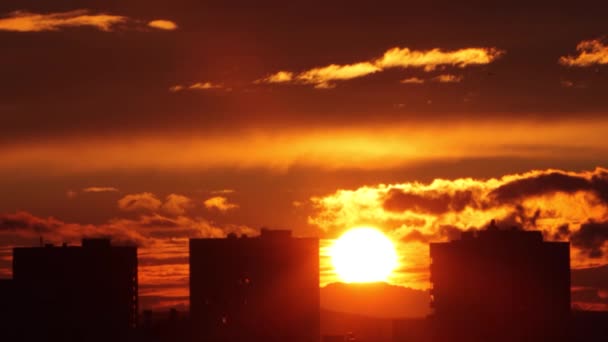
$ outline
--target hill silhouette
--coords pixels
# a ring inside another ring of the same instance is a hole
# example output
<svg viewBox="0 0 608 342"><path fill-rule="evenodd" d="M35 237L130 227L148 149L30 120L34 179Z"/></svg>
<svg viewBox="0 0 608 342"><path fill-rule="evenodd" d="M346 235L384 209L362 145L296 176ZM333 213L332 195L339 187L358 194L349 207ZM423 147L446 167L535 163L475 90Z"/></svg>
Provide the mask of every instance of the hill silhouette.
<svg viewBox="0 0 608 342"><path fill-rule="evenodd" d="M425 317L430 311L429 303L430 299L428 292L379 282L380 283L353 283L349 284L341 283L333 283L321 288L321 307L326 310L335 312L346 313L378 318L414 318Z"/></svg>
<svg viewBox="0 0 608 342"><path fill-rule="evenodd" d="M349 333L353 334L358 340L365 341L388 342L393 340L393 319L370 317L362 315L350 313L333 312L328 310L323 309L320 311L321 323L321 334L325 335L344 336Z"/></svg>

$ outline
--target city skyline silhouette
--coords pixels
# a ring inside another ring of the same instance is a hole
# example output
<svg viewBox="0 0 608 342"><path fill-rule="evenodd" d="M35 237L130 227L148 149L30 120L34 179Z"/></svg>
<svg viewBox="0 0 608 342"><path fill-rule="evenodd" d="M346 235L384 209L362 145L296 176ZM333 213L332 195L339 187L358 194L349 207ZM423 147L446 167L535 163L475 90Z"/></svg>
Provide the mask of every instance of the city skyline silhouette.
<svg viewBox="0 0 608 342"><path fill-rule="evenodd" d="M598 339L605 335L600 327L607 321L608 315L579 313L571 308L570 245L566 242L545 242L540 231L525 231L518 227L498 227L493 220L485 230L465 232L458 239L430 245L432 289L427 293L427 304L431 309L426 317L390 320L329 311L322 309L319 282L319 243L317 238L293 238L290 231L262 229L260 236L230 235L224 238L190 239L190 311L186 313L171 309L168 316L154 318L151 310L138 310L137 247L112 246L109 239L83 239L81 246L43 244L38 247L18 247L13 250L14 279L3 281L0 286L3 309L1 318L4 333L12 339L33 340L43 338L61 339L66 341L145 340L222 341L355 341L357 334L374 341L515 341L578 341L580 337ZM372 289L371 302L381 301L387 289L380 288L380 282L353 288L342 300L353 301Z"/></svg>

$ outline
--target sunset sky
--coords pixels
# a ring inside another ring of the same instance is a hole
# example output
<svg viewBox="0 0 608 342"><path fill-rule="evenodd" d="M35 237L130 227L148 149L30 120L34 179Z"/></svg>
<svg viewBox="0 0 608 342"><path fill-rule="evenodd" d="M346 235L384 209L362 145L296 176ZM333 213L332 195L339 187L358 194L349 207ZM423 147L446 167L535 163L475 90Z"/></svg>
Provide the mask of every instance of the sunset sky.
<svg viewBox="0 0 608 342"><path fill-rule="evenodd" d="M295 235L322 237L322 286L338 281L325 256L331 241L352 226L376 226L397 242L401 267L390 277L391 284L423 290L428 288L428 241L447 241L462 230L481 229L495 218L500 224L542 230L547 240L572 241L572 268L591 268L573 285L580 295L573 300L583 307L608 310L608 154L608 44L607 5L602 1L562 4L545 1L468 6L466 2L440 1L411 2L245 1L65 1L4 0L0 4L0 195L0 277L11 277L11 247L37 245L41 236L48 242L78 244L82 236L111 236L116 243L136 243L140 248L140 296L143 309L187 304L187 239L193 237L222 237L229 233L256 235L261 227L292 229Z"/></svg>

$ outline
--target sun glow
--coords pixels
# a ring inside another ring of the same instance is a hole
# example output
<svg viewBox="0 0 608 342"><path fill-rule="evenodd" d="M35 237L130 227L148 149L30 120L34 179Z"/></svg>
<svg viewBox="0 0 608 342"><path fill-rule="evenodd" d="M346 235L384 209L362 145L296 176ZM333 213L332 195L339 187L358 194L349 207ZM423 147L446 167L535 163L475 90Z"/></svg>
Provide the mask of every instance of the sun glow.
<svg viewBox="0 0 608 342"><path fill-rule="evenodd" d="M346 283L361 282L371 282L386 281L398 264L398 258L394 244L387 236L377 229L369 227L357 227L349 230L337 239L329 250L330 257L335 270L339 278Z"/></svg>

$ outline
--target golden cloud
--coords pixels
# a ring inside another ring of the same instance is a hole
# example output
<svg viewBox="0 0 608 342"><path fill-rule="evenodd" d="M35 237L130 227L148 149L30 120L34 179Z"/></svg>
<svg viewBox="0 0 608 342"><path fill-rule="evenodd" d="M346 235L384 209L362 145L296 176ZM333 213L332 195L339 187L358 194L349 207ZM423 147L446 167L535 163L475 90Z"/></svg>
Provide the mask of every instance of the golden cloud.
<svg viewBox="0 0 608 342"><path fill-rule="evenodd" d="M228 199L226 197L220 196L216 196L208 199L204 201L204 204L206 208L211 209L216 209L222 212L225 212L240 207L236 204L230 203Z"/></svg>
<svg viewBox="0 0 608 342"><path fill-rule="evenodd" d="M65 172L99 171L117 169L194 169L201 170L223 168L263 168L276 171L283 171L296 165L326 169L355 168L378 170L441 160L508 157L527 158L559 158L565 160L600 160L608 151L605 133L608 128L608 119L575 120L546 122L541 126L536 122L520 121L454 122L447 126L408 122L366 127L331 128L327 129L299 128L276 130L270 128L254 131L235 130L221 135L176 131L160 135L118 135L104 138L92 137L73 137L41 142L17 142L0 146L0 160L18 170L33 169L61 170ZM204 155L200 151L214 151Z"/></svg>
<svg viewBox="0 0 608 342"><path fill-rule="evenodd" d="M213 190L209 192L212 194L229 194L234 193L237 191L233 189L220 189L218 190Z"/></svg>
<svg viewBox="0 0 608 342"><path fill-rule="evenodd" d="M222 84L218 84L210 82L197 82L189 85L175 85L170 87L169 90L171 92L179 92L185 90L203 90L220 89L224 89L228 91L232 90L229 88L225 88Z"/></svg>
<svg viewBox="0 0 608 342"><path fill-rule="evenodd" d="M433 71L437 66L448 65L463 68L470 65L477 65L488 64L492 62L502 55L504 51L494 48L467 48L451 51L444 51L438 48L424 51L411 50L408 48L400 48L396 47L386 51L382 58L375 61L375 64L384 69L391 68L422 68L426 71Z"/></svg>
<svg viewBox="0 0 608 342"><path fill-rule="evenodd" d="M255 83L284 83L307 84L313 85L317 88L335 88L335 82L358 78L393 68L422 68L428 72L434 70L439 66L450 66L462 68L472 65L490 64L505 52L495 48L467 48L451 51L444 51L440 49L424 50L420 51L396 47L386 51L382 57L374 60L347 64L331 64L326 66L313 68L299 73L288 71L281 71L254 82ZM402 83L420 83L416 77L402 81Z"/></svg>
<svg viewBox="0 0 608 342"><path fill-rule="evenodd" d="M369 62L364 62L348 65L341 65L333 64L325 67L315 68L309 70L298 74L297 79L301 83L314 85L317 88L331 88L334 86L333 82L335 81L348 80L365 76L381 71L381 68Z"/></svg>
<svg viewBox="0 0 608 342"><path fill-rule="evenodd" d="M542 231L546 240L571 240L571 265L576 268L594 266L608 263L608 169L598 168L592 171L572 172L557 170L537 170L519 174L506 175L499 178L481 179L465 178L449 180L437 179L429 183L412 182L363 186L355 189L340 189L328 195L310 198L315 211L309 218L309 223L320 228L328 238L336 237L350 227L368 225L377 227L397 242L402 268L389 279L393 283L420 289L429 287L428 270L429 261L428 242L456 239L462 231L483 229L494 219L504 228L518 227ZM329 269L325 275L326 280L336 276Z"/></svg>
<svg viewBox="0 0 608 342"><path fill-rule="evenodd" d="M425 83L425 80L417 77L411 77L401 80L400 82L404 84L421 84Z"/></svg>
<svg viewBox="0 0 608 342"><path fill-rule="evenodd" d="M91 187L88 187L81 190L84 192L90 192L94 193L107 192L116 192L120 191L116 188L114 187L104 187L95 186Z"/></svg>
<svg viewBox="0 0 608 342"><path fill-rule="evenodd" d="M567 66L586 67L601 64L608 64L608 45L599 39L594 39L592 40L586 40L579 43L576 48L578 55L574 56L564 56L559 59L559 63Z"/></svg>
<svg viewBox="0 0 608 342"><path fill-rule="evenodd" d="M124 16L105 13L95 13L90 10L84 9L54 13L36 13L25 11L15 11L0 19L0 30L19 32L29 32L58 31L65 28L82 27L89 27L108 32L116 30L118 28L126 28L129 24L134 29L141 29L145 27L143 22ZM177 24L168 20L158 19L147 23L148 27L164 30L173 30L177 29Z"/></svg>
<svg viewBox="0 0 608 342"><path fill-rule="evenodd" d="M279 71L266 77L262 79L257 80L253 83L259 84L260 83L285 83L290 82L292 81L294 77L294 73L293 72L285 71Z"/></svg>
<svg viewBox="0 0 608 342"><path fill-rule="evenodd" d="M172 21L159 19L148 22L147 26L154 28L164 30L175 30L178 28L177 24Z"/></svg>
<svg viewBox="0 0 608 342"><path fill-rule="evenodd" d="M127 211L147 211L154 212L158 210L161 206L161 202L154 194L147 192L142 193L126 195L118 201L118 206L120 210Z"/></svg>
<svg viewBox="0 0 608 342"><path fill-rule="evenodd" d="M433 79L434 81L442 83L457 83L461 82L464 78L463 76L450 74L442 74L435 77Z"/></svg>
<svg viewBox="0 0 608 342"><path fill-rule="evenodd" d="M467 178L451 180L437 179L430 183L407 182L399 184L366 186L353 190L339 190L332 194L310 199L317 210L309 219L309 223L316 225L331 235L339 234L342 230L359 225L375 225L388 231L398 240L415 241L444 240L454 231L481 229L494 218L506 225L517 225L525 228L542 230L549 239L580 238L580 243L574 245L579 251L579 264L589 261L587 257L602 256L608 261L608 246L586 243L595 239L586 236L601 230L600 226L589 225L588 222L608 222L608 169L598 168L594 171L578 172L569 172L558 170L531 171L523 174L506 175L496 179L477 179Z"/></svg>
<svg viewBox="0 0 608 342"><path fill-rule="evenodd" d="M19 11L13 12L4 18L0 18L0 30L22 32L56 31L68 27L92 27L102 31L111 31L116 25L127 23L130 19L124 16L113 15L102 13L93 13L88 10L75 10L66 12L56 13L41 14L24 11Z"/></svg>

